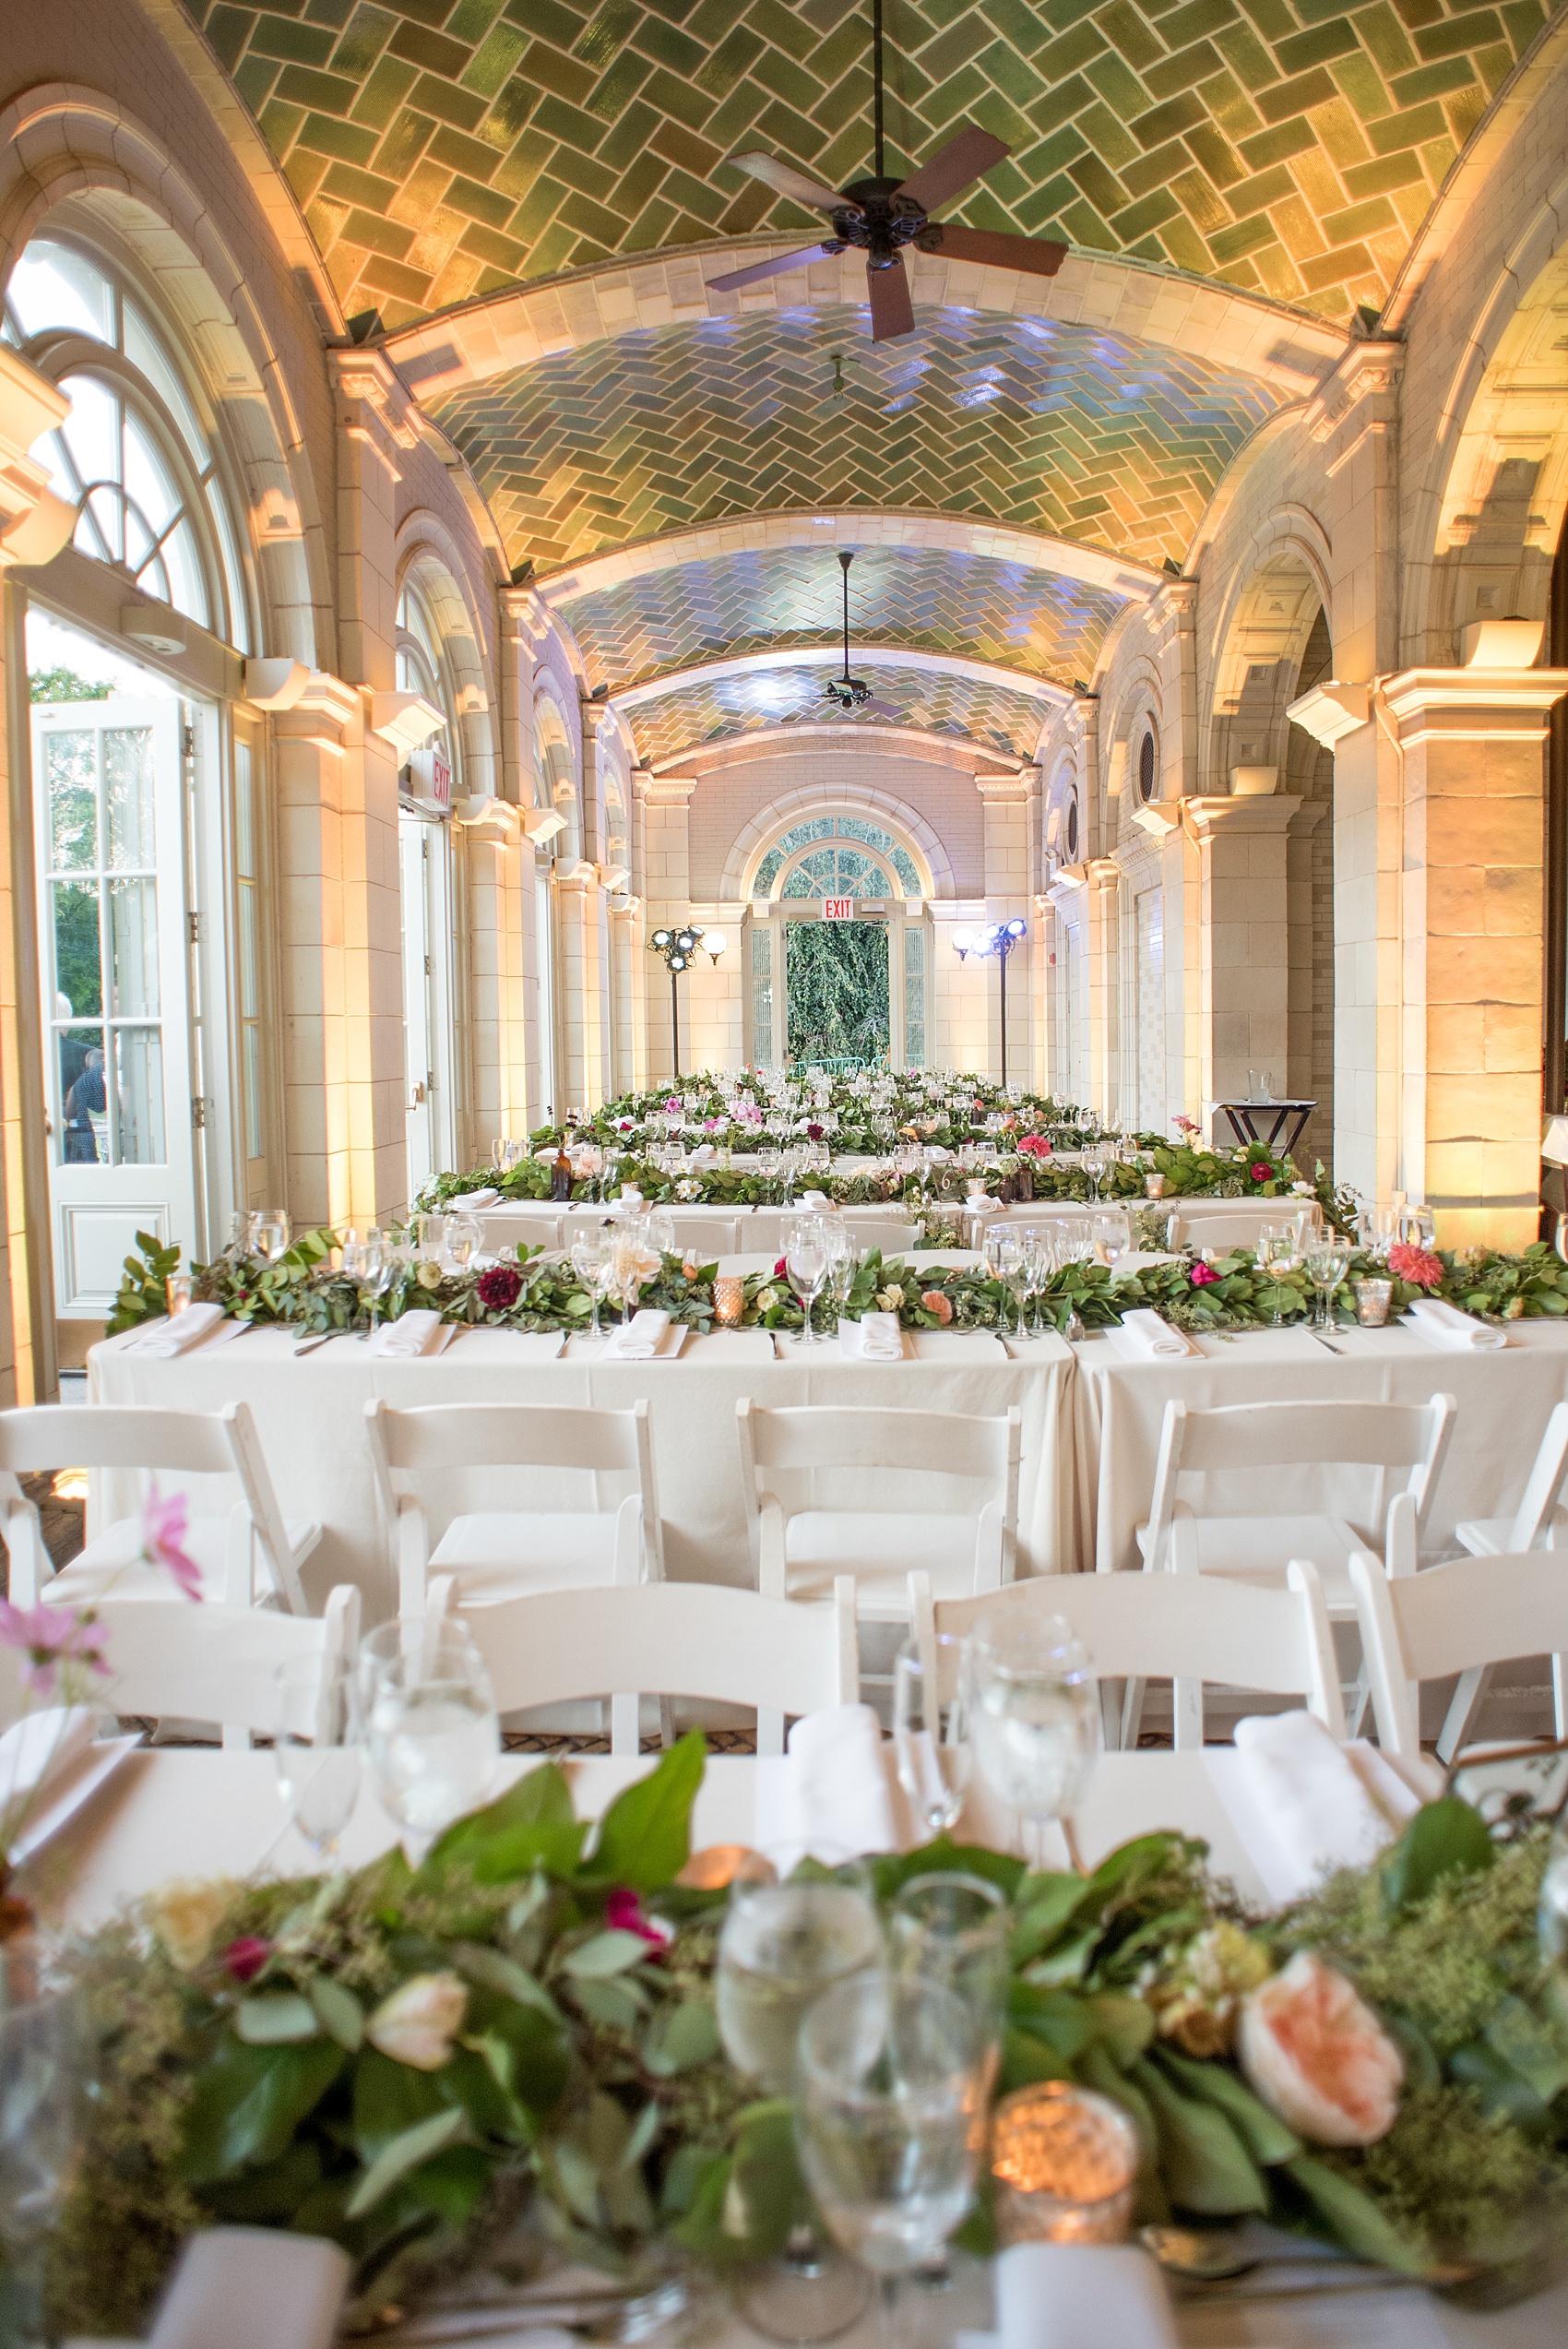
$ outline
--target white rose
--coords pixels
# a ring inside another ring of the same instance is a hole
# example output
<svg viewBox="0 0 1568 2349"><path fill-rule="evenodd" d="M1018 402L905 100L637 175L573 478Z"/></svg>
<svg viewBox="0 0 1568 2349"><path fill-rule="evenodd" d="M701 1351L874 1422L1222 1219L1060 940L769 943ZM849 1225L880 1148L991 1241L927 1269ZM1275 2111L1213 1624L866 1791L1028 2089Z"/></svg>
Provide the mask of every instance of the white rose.
<svg viewBox="0 0 1568 2349"><path fill-rule="evenodd" d="M148 1896L143 1910L153 1931L173 1963L188 1972L208 1957L216 1930L234 1897L235 1886L228 1879L170 1879Z"/></svg>
<svg viewBox="0 0 1568 2349"><path fill-rule="evenodd" d="M775 1289L768 1287L758 1293L755 1301L758 1310L766 1312L778 1303L778 1294Z"/></svg>
<svg viewBox="0 0 1568 2349"><path fill-rule="evenodd" d="M469 1993L464 1984L454 1973L443 1972L413 1976L384 2000L366 2024L366 2036L377 2049L391 2059L423 2072L441 2069L450 2057L454 2040L466 2016Z"/></svg>
<svg viewBox="0 0 1568 2349"><path fill-rule="evenodd" d="M876 1303L880 1310L890 1311L898 1309L905 1303L905 1292L901 1286L895 1284L877 1294Z"/></svg>

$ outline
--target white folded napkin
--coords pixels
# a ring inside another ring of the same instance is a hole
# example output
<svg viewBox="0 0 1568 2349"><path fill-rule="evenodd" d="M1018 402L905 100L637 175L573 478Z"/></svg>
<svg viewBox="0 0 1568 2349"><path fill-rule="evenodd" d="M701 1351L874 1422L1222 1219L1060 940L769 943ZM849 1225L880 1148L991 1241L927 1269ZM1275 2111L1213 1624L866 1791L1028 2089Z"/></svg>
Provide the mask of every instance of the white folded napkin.
<svg viewBox="0 0 1568 2349"><path fill-rule="evenodd" d="M713 1143L705 1142L695 1147L691 1155L693 1163L703 1163L716 1155L716 1147Z"/></svg>
<svg viewBox="0 0 1568 2349"><path fill-rule="evenodd" d="M754 1832L756 1843L785 1875L808 1853L825 1861L897 1849L897 1836L880 1725L871 1707L854 1704L830 1708L801 1717L790 1730L785 1757L761 1759L756 1763Z"/></svg>
<svg viewBox="0 0 1568 2349"><path fill-rule="evenodd" d="M1403 1820L1379 1806L1350 1755L1313 1715L1304 1711L1241 1719L1234 1728L1234 1747L1245 1759L1247 1795L1304 1889L1340 1866L1366 1865L1394 1839Z"/></svg>
<svg viewBox="0 0 1568 2349"><path fill-rule="evenodd" d="M1176 2349L1177 2336L1168 2293L1155 2260L1134 2247L1057 2242L1027 2242L1009 2247L996 2260L994 2277L998 2340L1002 2349L1087 2349L1101 2342L1110 2349Z"/></svg>
<svg viewBox="0 0 1568 2349"><path fill-rule="evenodd" d="M495 1202L502 1195L495 1186L484 1186L454 1196L449 1203L450 1210L455 1212L479 1209Z"/></svg>
<svg viewBox="0 0 1568 2349"><path fill-rule="evenodd" d="M374 1343L374 1353L388 1358L405 1359L418 1357L429 1350L442 1326L442 1317L438 1311L424 1309L408 1310L395 1320L384 1325Z"/></svg>
<svg viewBox="0 0 1568 2349"><path fill-rule="evenodd" d="M0 1849L9 1848L40 1794L73 1768L92 1740L99 1713L92 1706L45 1708L23 1717L0 1735Z"/></svg>
<svg viewBox="0 0 1568 2349"><path fill-rule="evenodd" d="M612 1333L602 1358L633 1361L646 1361L653 1358L660 1350L671 1326L671 1315L666 1311L643 1307L635 1314L630 1323L623 1325Z"/></svg>
<svg viewBox="0 0 1568 2349"><path fill-rule="evenodd" d="M154 1323L133 1341L125 1351L167 1358L177 1356L206 1340L224 1318L222 1306L211 1302L193 1304L177 1315Z"/></svg>
<svg viewBox="0 0 1568 2349"><path fill-rule="evenodd" d="M330 2349L351 2275L351 2262L340 2248L326 2239L268 2228L221 2227L200 2231L187 2241L148 2338L149 2349L208 2349L219 2341L228 2349Z"/></svg>
<svg viewBox="0 0 1568 2349"><path fill-rule="evenodd" d="M1123 1313L1120 1326L1131 1352L1150 1359L1182 1358L1194 1352L1186 1338L1151 1308L1139 1308Z"/></svg>
<svg viewBox="0 0 1568 2349"><path fill-rule="evenodd" d="M1447 1350L1499 1350L1507 1344L1506 1333L1501 1329L1479 1320L1441 1299L1427 1297L1415 1301L1407 1311L1423 1341Z"/></svg>
<svg viewBox="0 0 1568 2349"><path fill-rule="evenodd" d="M899 1362L904 1358L903 1333L896 1312L879 1312L867 1313L859 1321L844 1318L839 1325L841 1350L848 1358L873 1363Z"/></svg>

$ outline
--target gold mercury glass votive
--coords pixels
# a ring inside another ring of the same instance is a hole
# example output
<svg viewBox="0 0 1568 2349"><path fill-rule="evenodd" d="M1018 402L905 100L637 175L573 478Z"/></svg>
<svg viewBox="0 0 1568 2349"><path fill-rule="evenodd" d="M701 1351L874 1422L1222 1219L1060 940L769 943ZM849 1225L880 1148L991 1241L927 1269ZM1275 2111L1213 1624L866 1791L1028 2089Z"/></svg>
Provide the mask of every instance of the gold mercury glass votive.
<svg viewBox="0 0 1568 2349"><path fill-rule="evenodd" d="M191 1274L176 1274L167 1276L165 1284L167 1312L172 1318L189 1307L194 1300L194 1278Z"/></svg>
<svg viewBox="0 0 1568 2349"><path fill-rule="evenodd" d="M716 1318L719 1325L729 1327L739 1326L744 1307L744 1282L742 1276L717 1274L713 1282Z"/></svg>
<svg viewBox="0 0 1568 2349"><path fill-rule="evenodd" d="M992 2115L991 2164L995 2185L995 2225L1000 2245L1033 2240L1093 2243L1122 2242L1129 2233L1139 2145L1132 2122L1111 2100L1063 2081L1034 2083L1002 2099Z"/></svg>
<svg viewBox="0 0 1568 2349"><path fill-rule="evenodd" d="M1388 1320L1393 1291L1392 1281L1381 1279L1364 1279L1353 1283L1358 1323L1364 1327L1384 1327Z"/></svg>
<svg viewBox="0 0 1568 2349"><path fill-rule="evenodd" d="M1143 1179L1146 1196L1150 1198L1158 1198L1164 1196L1168 1178L1163 1174L1156 1173L1147 1173Z"/></svg>

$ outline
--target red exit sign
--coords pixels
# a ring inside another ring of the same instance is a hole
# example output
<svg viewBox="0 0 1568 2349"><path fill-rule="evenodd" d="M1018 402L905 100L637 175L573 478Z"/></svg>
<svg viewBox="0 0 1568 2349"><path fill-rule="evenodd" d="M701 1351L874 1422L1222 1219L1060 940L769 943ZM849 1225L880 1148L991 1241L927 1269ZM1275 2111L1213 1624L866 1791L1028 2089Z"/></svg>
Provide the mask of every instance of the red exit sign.
<svg viewBox="0 0 1568 2349"><path fill-rule="evenodd" d="M853 921L855 901L852 898L826 898L823 901L823 920L827 921Z"/></svg>

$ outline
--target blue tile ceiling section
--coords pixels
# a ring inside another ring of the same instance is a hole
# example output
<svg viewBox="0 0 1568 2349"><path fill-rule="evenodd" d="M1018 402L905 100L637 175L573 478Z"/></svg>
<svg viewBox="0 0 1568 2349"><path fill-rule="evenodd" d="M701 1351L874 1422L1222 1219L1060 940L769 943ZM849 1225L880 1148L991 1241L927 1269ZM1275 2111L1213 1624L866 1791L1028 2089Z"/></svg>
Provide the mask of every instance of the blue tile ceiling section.
<svg viewBox="0 0 1568 2349"><path fill-rule="evenodd" d="M823 691L834 665L826 661L815 665L759 671L686 684L633 707L627 713L642 760L662 764L697 747L801 720L820 725L835 717ZM1030 759L1048 712L1040 700L963 675L860 662L856 669L873 687L873 696L897 709L900 725L977 744L998 753ZM892 721L861 715L837 721L847 732L888 726Z"/></svg>
<svg viewBox="0 0 1568 2349"><path fill-rule="evenodd" d="M836 644L841 634L840 569L833 547L759 549L651 572L619 586L564 599L558 604L585 658L590 684L621 687L705 662L766 649ZM1112 591L1018 563L953 550L925 552L874 546L857 553L850 573L851 638L964 655L1063 683L1091 674L1104 632L1125 602Z"/></svg>
<svg viewBox="0 0 1568 2349"><path fill-rule="evenodd" d="M529 557L542 572L659 533L740 514L864 507L978 516L1075 540L1154 563L1182 556L1219 475L1282 396L1253 377L1108 333L1039 318L1001 319L945 306L919 313L914 335L879 347L866 341L863 312L847 305L727 318L634 332L468 386L434 410L484 486L514 563ZM852 354L845 395L833 395L835 352Z"/></svg>

